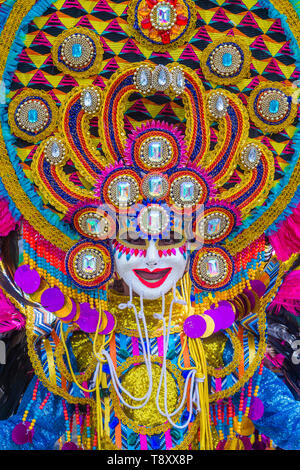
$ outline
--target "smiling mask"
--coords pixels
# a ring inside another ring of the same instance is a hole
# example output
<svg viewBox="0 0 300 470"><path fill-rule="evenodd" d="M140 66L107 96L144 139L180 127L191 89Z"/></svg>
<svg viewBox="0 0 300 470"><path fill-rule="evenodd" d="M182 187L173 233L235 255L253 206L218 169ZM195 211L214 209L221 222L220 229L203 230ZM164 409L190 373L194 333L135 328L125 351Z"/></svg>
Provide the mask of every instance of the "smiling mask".
<svg viewBox="0 0 300 470"><path fill-rule="evenodd" d="M120 251L115 250L115 255L114 255L116 271L128 286L132 286L133 291L146 299L155 299L160 297L170 291L175 284L182 278L187 264L184 248L173 248L170 254L165 254L159 257L159 247L154 240L150 240L144 250L142 256L134 253L127 258L125 253L119 258ZM118 247L122 249L122 245ZM114 245L117 246L117 241Z"/></svg>

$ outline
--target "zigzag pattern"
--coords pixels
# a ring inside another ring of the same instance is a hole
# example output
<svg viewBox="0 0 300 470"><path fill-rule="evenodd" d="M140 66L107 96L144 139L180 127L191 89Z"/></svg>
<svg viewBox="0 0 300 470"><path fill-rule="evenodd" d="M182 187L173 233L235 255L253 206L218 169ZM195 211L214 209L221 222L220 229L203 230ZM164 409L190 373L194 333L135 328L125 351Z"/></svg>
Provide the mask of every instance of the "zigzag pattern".
<svg viewBox="0 0 300 470"><path fill-rule="evenodd" d="M250 46L253 57L251 69L251 78L243 80L236 86L227 88L236 93L245 102L252 89L257 85L259 77L269 80L283 81L288 85L298 77L289 43L285 36L279 19L271 19L255 0L247 2L248 8L242 1L234 2L197 0L197 26L195 33L188 44L163 53L156 53L137 43L129 36L127 20L127 2L118 3L108 0L101 0L94 2L84 0L70 1L59 0L40 17L30 23L25 40L25 46L19 58L19 63L13 78L13 90L18 90L25 86L49 91L59 105L66 93L79 84L77 80L58 71L54 65L50 53L54 40L64 29L76 26L84 26L100 34L104 52L102 70L93 83L102 88L113 73L124 64L148 60L156 64L160 63L165 64L175 61L195 69L207 88L212 87L205 80L199 67L199 59L204 48L221 34L244 36ZM157 96L141 100L137 100L127 112L125 119L125 128L128 133L143 121L153 118L161 120L165 119L184 128L184 114L180 98L173 101ZM289 141L296 129L292 126L274 137L266 137L264 143L273 151L276 169L275 181L282 177L292 151ZM21 144L19 148L19 157L30 168L30 154L34 146ZM261 135L260 131L252 126L250 138ZM93 135L97 135L95 123L92 129ZM212 135L212 146L216 141L216 135Z"/></svg>

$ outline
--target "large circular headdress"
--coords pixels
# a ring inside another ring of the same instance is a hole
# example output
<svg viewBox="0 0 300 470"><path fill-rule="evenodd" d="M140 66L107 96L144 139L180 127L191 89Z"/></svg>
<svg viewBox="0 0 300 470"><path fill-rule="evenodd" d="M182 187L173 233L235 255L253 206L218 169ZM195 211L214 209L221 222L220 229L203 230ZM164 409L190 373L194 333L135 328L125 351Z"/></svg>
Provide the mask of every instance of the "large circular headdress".
<svg viewBox="0 0 300 470"><path fill-rule="evenodd" d="M108 285L114 271L114 256L144 256L144 250L119 242L118 235L129 228L142 239L165 239L170 231L184 230L183 243L177 243L184 257L189 259L189 275L193 313L184 324L184 331L189 338L206 337L222 329L233 342L238 335L247 346L238 385L234 370L239 369L239 340L231 364L223 372L208 365L208 372L212 379L212 401L231 396L253 375L263 357L265 342L264 310L281 281L284 268L268 261L270 241L283 261L300 249L293 213L299 211L299 92L300 26L291 2L270 0L229 2L225 0L131 0L122 2L111 0L27 0L6 1L0 4L0 120L0 194L7 202L14 219L22 222L24 261L16 273L15 282L31 299L55 315L61 323L91 333L98 327L101 335L110 334L115 326L113 316L106 308ZM27 327L40 332L41 328L29 317ZM159 256L172 255L173 248L158 250ZM258 342L248 340L248 332L258 332ZM97 325L99 304L103 307L102 323ZM56 390L48 376L49 390Z"/></svg>

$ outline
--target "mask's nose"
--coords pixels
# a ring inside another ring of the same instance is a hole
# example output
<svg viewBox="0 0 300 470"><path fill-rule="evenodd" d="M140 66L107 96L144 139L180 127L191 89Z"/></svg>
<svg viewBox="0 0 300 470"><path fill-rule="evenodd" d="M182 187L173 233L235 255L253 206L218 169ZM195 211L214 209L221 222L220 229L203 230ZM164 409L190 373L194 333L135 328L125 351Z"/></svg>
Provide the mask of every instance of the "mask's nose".
<svg viewBox="0 0 300 470"><path fill-rule="evenodd" d="M149 269L154 269L157 265L158 260L159 256L158 255L158 251L155 244L155 241L151 240L150 239L149 244L146 254L145 260L146 264Z"/></svg>

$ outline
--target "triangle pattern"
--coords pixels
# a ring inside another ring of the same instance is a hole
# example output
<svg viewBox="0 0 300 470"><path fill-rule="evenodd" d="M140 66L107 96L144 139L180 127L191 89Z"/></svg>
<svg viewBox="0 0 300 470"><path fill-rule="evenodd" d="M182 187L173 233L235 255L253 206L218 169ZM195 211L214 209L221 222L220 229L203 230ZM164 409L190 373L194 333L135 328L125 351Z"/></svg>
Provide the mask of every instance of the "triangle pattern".
<svg viewBox="0 0 300 470"><path fill-rule="evenodd" d="M141 60L141 52L135 43L132 39L128 39L121 50L119 54L123 56L123 58L128 57L129 61L137 61ZM129 60L132 58L134 60ZM134 58L135 56L135 60Z"/></svg>
<svg viewBox="0 0 300 470"><path fill-rule="evenodd" d="M99 0L92 11L93 16L101 18L102 21L108 21L118 16L114 10L111 7L105 0Z"/></svg>
<svg viewBox="0 0 300 470"><path fill-rule="evenodd" d="M39 70L38 69L32 77L28 84L28 86L32 86L36 88L49 89L53 88L52 87L52 84L46 79L45 74L41 73L43 72Z"/></svg>
<svg viewBox="0 0 300 470"><path fill-rule="evenodd" d="M47 36L43 31L39 31L38 33L33 40L30 47L33 49L34 46L50 49L52 48L52 44L49 40ZM42 53L41 51L37 50L37 52Z"/></svg>
<svg viewBox="0 0 300 470"><path fill-rule="evenodd" d="M223 8L219 8L214 15L211 20L211 23L216 22L225 22L229 23L230 21L230 20L226 14Z"/></svg>
<svg viewBox="0 0 300 470"><path fill-rule="evenodd" d="M64 28L64 26L60 19L59 18L57 12L53 13L46 23L45 26L46 27ZM45 28L44 29L45 31Z"/></svg>
<svg viewBox="0 0 300 470"><path fill-rule="evenodd" d="M81 27L88 28L86 29L92 30L94 29L92 25L89 20L88 15L86 16L82 16L84 17L80 18L76 25L76 26Z"/></svg>
<svg viewBox="0 0 300 470"><path fill-rule="evenodd" d="M268 80L274 81L278 81L279 77L285 78L284 77L284 75L278 64L276 60L272 59L268 64L264 71L262 75L268 77Z"/></svg>

